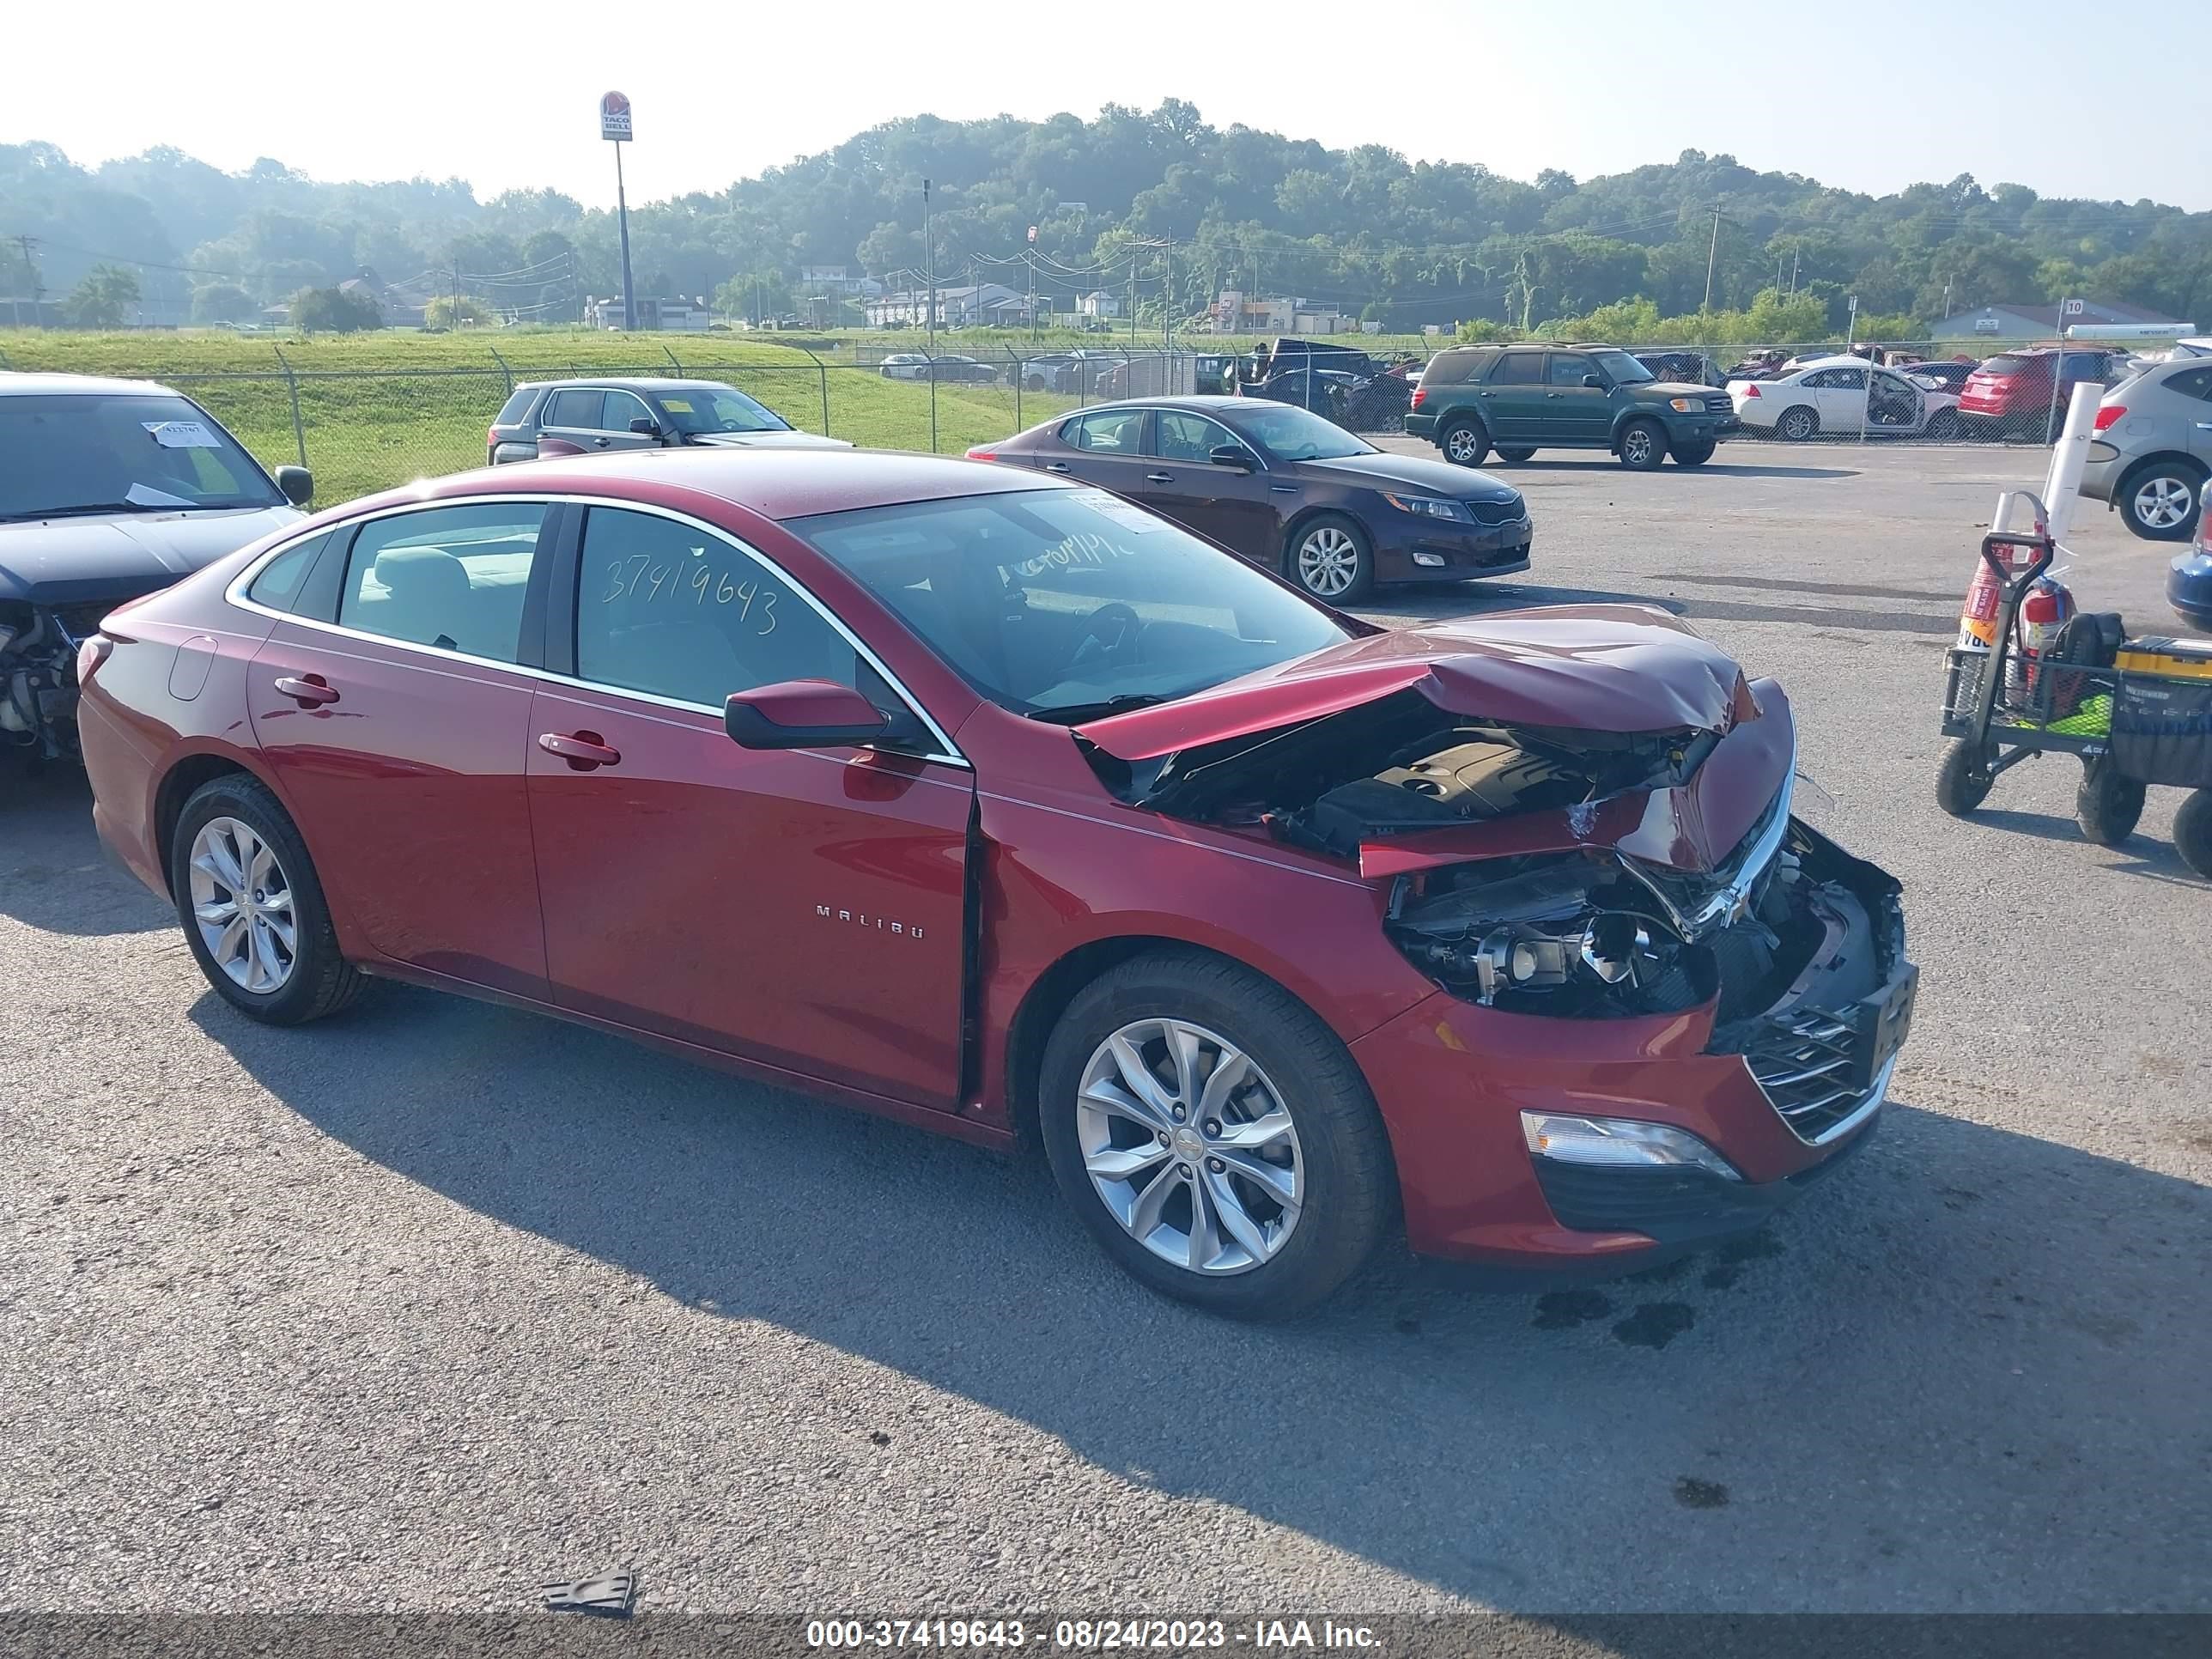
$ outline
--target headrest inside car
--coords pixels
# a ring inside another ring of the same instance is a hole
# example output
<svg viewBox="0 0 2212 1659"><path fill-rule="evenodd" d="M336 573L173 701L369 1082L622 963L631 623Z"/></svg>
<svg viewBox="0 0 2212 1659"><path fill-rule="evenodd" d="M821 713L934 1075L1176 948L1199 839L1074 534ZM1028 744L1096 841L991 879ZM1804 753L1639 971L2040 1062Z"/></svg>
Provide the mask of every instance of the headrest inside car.
<svg viewBox="0 0 2212 1659"><path fill-rule="evenodd" d="M465 602L471 586L466 568L457 557L440 548L420 546L387 549L376 555L374 576L396 599L411 604Z"/></svg>

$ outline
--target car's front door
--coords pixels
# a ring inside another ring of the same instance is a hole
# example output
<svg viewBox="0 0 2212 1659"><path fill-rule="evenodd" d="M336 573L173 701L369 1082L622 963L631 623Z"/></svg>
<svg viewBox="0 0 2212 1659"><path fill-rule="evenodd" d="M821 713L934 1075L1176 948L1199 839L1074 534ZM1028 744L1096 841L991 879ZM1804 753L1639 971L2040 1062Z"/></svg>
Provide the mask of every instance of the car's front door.
<svg viewBox="0 0 2212 1659"><path fill-rule="evenodd" d="M1870 381L1867 417L1869 427L1878 432L1905 433L1918 431L1926 422L1926 400L1920 390L1905 377L1879 368L1868 371Z"/></svg>
<svg viewBox="0 0 2212 1659"><path fill-rule="evenodd" d="M1218 422L1194 411L1161 409L1155 411L1147 447L1151 453L1134 500L1248 557L1273 565L1280 558L1282 542L1279 503L1295 503L1298 486L1267 471L1251 446ZM1214 463L1212 452L1219 447L1235 448L1249 458L1243 470Z"/></svg>
<svg viewBox="0 0 2212 1659"><path fill-rule="evenodd" d="M1822 433L1858 432L1863 423L1867 405L1867 370L1857 368L1836 368L1820 371L1807 379L1806 386L1814 392Z"/></svg>
<svg viewBox="0 0 2212 1659"><path fill-rule="evenodd" d="M1507 351L1501 354L1488 379L1476 389L1475 404L1494 442L1504 445L1537 444L1542 437L1546 392L1543 352L1537 351Z"/></svg>
<svg viewBox="0 0 2212 1659"><path fill-rule="evenodd" d="M370 518L354 530L329 614L279 619L249 674L249 712L257 742L310 848L322 881L375 951L398 962L514 994L544 997L544 951L523 781L533 680L516 666L535 657L532 591L547 581L562 508L528 501L447 503Z"/></svg>
<svg viewBox="0 0 2212 1659"><path fill-rule="evenodd" d="M1610 435L1613 406L1611 388L1594 360L1585 354L1554 351L1549 354L1541 423L1545 441L1583 445L1604 443ZM1596 385L1584 384L1595 379Z"/></svg>
<svg viewBox="0 0 2212 1659"><path fill-rule="evenodd" d="M1142 408L1109 408L1078 415L1062 423L1041 459L1044 471L1087 482L1133 499L1145 484L1144 472L1158 468L1145 453L1146 429L1150 411Z"/></svg>
<svg viewBox="0 0 2212 1659"><path fill-rule="evenodd" d="M832 678L892 708L904 700L840 626L768 559L699 523L641 510L593 506L584 514L575 586L556 593L550 652L564 683L539 684L530 719L528 795L554 999L574 1011L794 1073L937 1109L955 1109L960 1086L966 868L974 776L939 733L911 754L847 746L787 750L748 750L726 734L722 705L729 693L795 678Z"/></svg>

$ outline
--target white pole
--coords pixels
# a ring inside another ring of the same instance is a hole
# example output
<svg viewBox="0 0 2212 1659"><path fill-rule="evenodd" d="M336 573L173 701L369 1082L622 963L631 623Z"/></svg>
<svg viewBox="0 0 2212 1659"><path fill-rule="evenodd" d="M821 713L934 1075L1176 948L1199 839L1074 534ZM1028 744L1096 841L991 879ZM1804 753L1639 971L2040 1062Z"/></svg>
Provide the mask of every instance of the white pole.
<svg viewBox="0 0 2212 1659"><path fill-rule="evenodd" d="M2094 421L2105 389L2099 384L2082 380L2074 385L2063 428L2054 446L2043 494L2052 540L2063 544L2073 526L2080 483L2094 432Z"/></svg>

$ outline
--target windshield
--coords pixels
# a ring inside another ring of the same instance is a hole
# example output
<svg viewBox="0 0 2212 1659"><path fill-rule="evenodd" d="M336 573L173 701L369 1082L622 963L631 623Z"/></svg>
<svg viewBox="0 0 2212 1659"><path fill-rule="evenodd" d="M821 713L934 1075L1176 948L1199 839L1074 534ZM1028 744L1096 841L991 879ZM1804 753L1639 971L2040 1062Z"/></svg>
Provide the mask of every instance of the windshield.
<svg viewBox="0 0 2212 1659"><path fill-rule="evenodd" d="M1375 453L1372 446L1321 416L1295 405L1282 404L1238 410L1237 422L1243 433L1277 459L1286 461L1336 459Z"/></svg>
<svg viewBox="0 0 2212 1659"><path fill-rule="evenodd" d="M1653 381L1657 378L1647 367L1628 353L1618 350L1601 350L1592 354L1594 359L1610 380L1616 385L1636 384Z"/></svg>
<svg viewBox="0 0 2212 1659"><path fill-rule="evenodd" d="M59 514L258 507L280 504L281 499L256 464L218 424L184 398L162 395L43 394L0 396L0 519L23 520Z"/></svg>
<svg viewBox="0 0 2212 1659"><path fill-rule="evenodd" d="M1351 637L1339 622L1245 563L1103 489L1025 491L852 510L787 521L787 526L865 585L982 696L1023 715L1072 723L1120 708L1173 700Z"/></svg>
<svg viewBox="0 0 2212 1659"><path fill-rule="evenodd" d="M660 394L658 400L675 430L684 435L790 430L788 423L760 403L732 387L716 386L686 388Z"/></svg>

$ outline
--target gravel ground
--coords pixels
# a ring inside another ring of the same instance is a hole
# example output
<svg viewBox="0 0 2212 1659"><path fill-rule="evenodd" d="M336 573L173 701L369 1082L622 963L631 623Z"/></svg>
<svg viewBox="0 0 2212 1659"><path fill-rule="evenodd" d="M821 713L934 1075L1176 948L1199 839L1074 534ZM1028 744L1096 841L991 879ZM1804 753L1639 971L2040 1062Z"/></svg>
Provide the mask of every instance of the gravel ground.
<svg viewBox="0 0 2212 1659"><path fill-rule="evenodd" d="M2006 776L1976 823L1946 820L1931 800L1942 655L1996 489L2028 481L2037 454L1741 447L1700 473L1630 474L1601 459L1525 465L1541 580L1384 599L1394 617L1621 597L1676 608L1795 696L1807 769L1834 799L1808 814L1904 878L1924 990L1881 1139L1752 1245L1574 1297L1478 1292L1395 1259L1302 1325L1253 1330L1153 1300L1109 1267L1061 1213L1041 1170L735 1081L554 1022L385 985L343 1019L300 1033L253 1027L204 988L165 908L100 861L81 780L52 775L0 799L0 965L9 1060L0 1079L1 1559L15 1608L514 1610L539 1581L634 1562L647 1609L867 1612L1340 1610L2212 1610L2212 1069L2203 1048L2212 895L2172 854L2168 790L2124 849L2087 846L2071 827L2072 763L2049 759ZM2083 602L2163 631L2162 553L2094 514L2073 579Z"/></svg>

